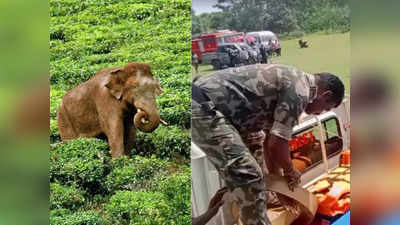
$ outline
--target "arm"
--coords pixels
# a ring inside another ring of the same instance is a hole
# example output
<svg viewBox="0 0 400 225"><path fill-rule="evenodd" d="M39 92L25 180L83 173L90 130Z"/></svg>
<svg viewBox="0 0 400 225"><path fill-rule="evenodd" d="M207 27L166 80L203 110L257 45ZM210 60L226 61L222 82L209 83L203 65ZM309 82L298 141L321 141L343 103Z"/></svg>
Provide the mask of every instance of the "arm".
<svg viewBox="0 0 400 225"><path fill-rule="evenodd" d="M273 135L269 135L269 136L264 143L264 152L268 153L264 155L264 159L268 166L268 169L272 171L271 172L275 174L279 174L279 168L281 168L285 171L291 170L293 166L290 155L289 147L289 143L288 140L286 140L280 137Z"/></svg>
<svg viewBox="0 0 400 225"><path fill-rule="evenodd" d="M224 203L224 202L222 199L224 195L227 191L229 189L225 188L221 188L221 189L217 191L217 192L210 201L208 209L205 213L195 218L192 217L192 225L206 225L210 219L214 217L217 213L219 209Z"/></svg>
<svg viewBox="0 0 400 225"><path fill-rule="evenodd" d="M206 225L209 221L212 218L217 214L218 210L223 204L225 202L221 201L216 204L216 205L211 208L210 208L203 214L198 217L194 218L192 218L192 225Z"/></svg>
<svg viewBox="0 0 400 225"><path fill-rule="evenodd" d="M287 87L281 90L279 94L278 101L274 113L274 122L264 145L264 152L269 153L264 156L269 169L273 173L280 175L280 168L282 168L285 176L291 189L300 182L300 174L294 167L290 156L289 141L292 136L292 130L297 122L298 118L303 110L303 100L297 93L294 82Z"/></svg>
<svg viewBox="0 0 400 225"><path fill-rule="evenodd" d="M288 183L289 189L293 191L294 187L300 184L301 173L293 166L292 160L290 154L289 145L289 141L283 138L274 135L270 135L268 139L266 139L264 146L264 154L264 159L268 167L268 169L272 174L276 174L281 176L280 168L282 168L285 177Z"/></svg>

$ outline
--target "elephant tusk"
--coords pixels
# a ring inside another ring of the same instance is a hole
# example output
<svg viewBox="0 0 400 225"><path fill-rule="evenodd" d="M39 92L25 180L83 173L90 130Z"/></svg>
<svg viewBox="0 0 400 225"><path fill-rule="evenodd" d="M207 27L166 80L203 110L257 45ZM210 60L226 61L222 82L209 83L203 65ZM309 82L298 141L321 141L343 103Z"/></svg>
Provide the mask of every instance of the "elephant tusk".
<svg viewBox="0 0 400 225"><path fill-rule="evenodd" d="M149 122L150 121L144 118L142 118L141 121L143 124L148 124Z"/></svg>
<svg viewBox="0 0 400 225"><path fill-rule="evenodd" d="M167 122L161 119L160 118L160 122L165 126L169 125L168 124Z"/></svg>

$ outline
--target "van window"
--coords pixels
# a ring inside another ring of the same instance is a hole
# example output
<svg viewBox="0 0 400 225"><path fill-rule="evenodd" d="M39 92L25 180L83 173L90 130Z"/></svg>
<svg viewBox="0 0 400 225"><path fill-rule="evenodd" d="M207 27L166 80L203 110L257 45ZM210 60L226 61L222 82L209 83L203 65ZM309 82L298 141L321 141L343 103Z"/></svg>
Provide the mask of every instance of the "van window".
<svg viewBox="0 0 400 225"><path fill-rule="evenodd" d="M262 42L267 42L268 41L268 37L264 35L260 36L262 37Z"/></svg>
<svg viewBox="0 0 400 225"><path fill-rule="evenodd" d="M223 38L222 37L218 37L220 38L217 38L217 43L219 44L223 44L224 42Z"/></svg>
<svg viewBox="0 0 400 225"><path fill-rule="evenodd" d="M256 34L251 34L253 35L249 35L245 37L248 38L246 37L250 38L250 37L254 38L257 43L260 43L261 42L260 35Z"/></svg>
<svg viewBox="0 0 400 225"><path fill-rule="evenodd" d="M203 39L203 42L205 46L207 46L215 44L215 39L209 38L205 38L207 39Z"/></svg>
<svg viewBox="0 0 400 225"><path fill-rule="evenodd" d="M317 124L293 135L292 139L290 141L290 149L292 160L293 165L301 172L305 172L309 169L321 163L322 163L322 155L320 141L320 130ZM343 144L340 129L339 123L337 118L331 118L322 122L323 131L326 138L325 145L328 158L332 157L337 154L342 150Z"/></svg>
<svg viewBox="0 0 400 225"><path fill-rule="evenodd" d="M222 39L224 39L224 43L231 43L232 41L231 37L229 36L227 36Z"/></svg>

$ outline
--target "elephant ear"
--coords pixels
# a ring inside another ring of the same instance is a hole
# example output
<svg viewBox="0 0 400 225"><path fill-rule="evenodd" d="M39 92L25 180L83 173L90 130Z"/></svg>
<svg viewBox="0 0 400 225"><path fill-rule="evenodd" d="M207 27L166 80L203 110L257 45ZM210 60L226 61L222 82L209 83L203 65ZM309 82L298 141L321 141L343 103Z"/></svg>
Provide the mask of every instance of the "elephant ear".
<svg viewBox="0 0 400 225"><path fill-rule="evenodd" d="M115 69L110 72L111 75L109 80L105 86L109 89L111 95L112 95L118 100L120 100L122 98L123 90L123 82L119 74L123 70L119 68Z"/></svg>

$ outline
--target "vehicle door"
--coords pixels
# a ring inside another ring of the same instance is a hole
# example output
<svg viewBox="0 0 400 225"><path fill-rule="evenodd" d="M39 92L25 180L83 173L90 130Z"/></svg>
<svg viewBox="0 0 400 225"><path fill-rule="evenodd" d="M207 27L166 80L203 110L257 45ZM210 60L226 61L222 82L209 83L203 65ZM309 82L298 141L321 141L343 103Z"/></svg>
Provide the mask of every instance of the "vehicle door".
<svg viewBox="0 0 400 225"><path fill-rule="evenodd" d="M230 64L229 49L226 48L229 46L219 46L218 49L218 56L217 56L221 63L224 64Z"/></svg>

